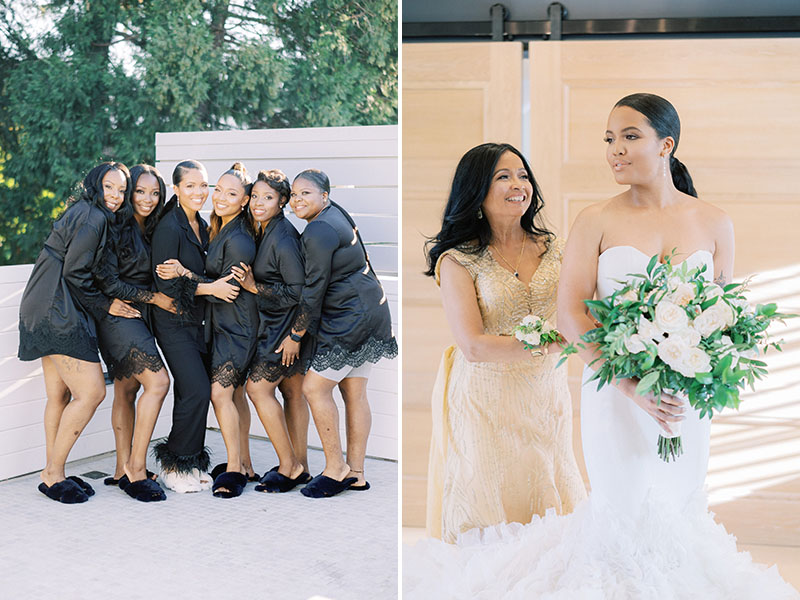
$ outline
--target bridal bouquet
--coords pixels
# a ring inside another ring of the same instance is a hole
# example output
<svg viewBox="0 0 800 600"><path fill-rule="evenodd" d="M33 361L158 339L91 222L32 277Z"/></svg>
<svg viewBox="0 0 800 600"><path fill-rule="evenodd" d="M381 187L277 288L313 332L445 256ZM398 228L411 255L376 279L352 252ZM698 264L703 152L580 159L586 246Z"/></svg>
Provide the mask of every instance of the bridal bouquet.
<svg viewBox="0 0 800 600"><path fill-rule="evenodd" d="M658 399L662 393L686 397L693 408L699 409L701 418L727 407L738 408L740 390L766 375L766 363L758 359L759 353L771 346L780 351L780 342L769 342L766 330L771 322L794 315L779 314L773 303L752 308L745 298L747 283L735 283L722 287L704 279L705 265L691 270L685 262L673 267L669 257L665 264L659 264L657 255L649 261L645 274L631 274L632 280L606 299L585 301L600 326L582 335L579 345L598 344L600 357L592 361L604 360L591 379L598 381L598 389L615 379L639 378L636 393L642 395L652 391ZM658 454L666 463L682 455L682 448L679 430L659 435ZM562 361L578 350L571 344L565 349Z"/></svg>
<svg viewBox="0 0 800 600"><path fill-rule="evenodd" d="M522 342L525 349L531 351L538 350L538 347L554 342L559 341L561 337L558 331L545 320L538 316L529 313L513 330L516 338Z"/></svg>

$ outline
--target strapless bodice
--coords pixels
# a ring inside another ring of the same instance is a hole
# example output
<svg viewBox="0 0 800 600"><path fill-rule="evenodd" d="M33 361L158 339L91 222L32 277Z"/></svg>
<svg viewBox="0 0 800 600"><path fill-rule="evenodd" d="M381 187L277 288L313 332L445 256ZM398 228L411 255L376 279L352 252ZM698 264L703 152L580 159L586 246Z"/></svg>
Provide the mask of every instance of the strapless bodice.
<svg viewBox="0 0 800 600"><path fill-rule="evenodd" d="M600 254L598 259L597 280L597 298L605 298L621 287L631 279L631 274L644 274L648 263L651 257L633 246L620 245L610 247ZM695 268L703 264L707 266L704 276L707 280L713 279L713 255L708 250L697 250L688 256L685 261L690 268ZM673 265L682 264L674 261Z"/></svg>

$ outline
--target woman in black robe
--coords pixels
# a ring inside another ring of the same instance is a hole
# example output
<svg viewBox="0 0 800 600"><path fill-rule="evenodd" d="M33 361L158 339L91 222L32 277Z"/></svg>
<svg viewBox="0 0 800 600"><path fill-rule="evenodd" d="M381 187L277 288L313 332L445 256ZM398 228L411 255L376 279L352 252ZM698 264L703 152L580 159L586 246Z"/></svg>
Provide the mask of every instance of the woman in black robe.
<svg viewBox="0 0 800 600"><path fill-rule="evenodd" d="M77 477L65 477L65 464L70 451L105 396L105 384L99 360L95 322L108 313L135 319L139 312L119 300L109 298L95 288L93 274L102 264L113 209L125 202L130 190L129 170L121 163L105 162L92 169L85 177L79 197L54 224L34 267L21 301L19 325L20 337L19 358L27 362L41 357L47 397L44 419L47 464L41 474L40 491L52 499L65 503L84 503L94 492L90 485Z"/></svg>
<svg viewBox="0 0 800 600"><path fill-rule="evenodd" d="M216 497L230 498L241 495L248 480L242 461L239 413L234 402L234 393L242 394L248 367L254 354L259 321L255 297L249 293L239 294L232 304L210 297L205 317L206 339L211 345L211 399L227 450L227 462L224 468L217 469L212 490ZM158 276L165 278L180 274L179 279L207 280L232 276L231 267L252 263L256 250L254 237L247 210L251 184L243 165L236 163L220 177L214 189L208 252L205 263L205 279L190 267L188 271L180 261L169 261L157 267Z"/></svg>
<svg viewBox="0 0 800 600"><path fill-rule="evenodd" d="M154 337L149 326L149 303L174 313L172 300L160 292L155 292L150 262L150 240L163 208L166 188L163 178L155 168L147 165L136 165L131 170L131 210L118 209L116 215L119 225L115 227L113 250L98 284L103 292L112 297L123 297L113 288L123 286L136 292L123 299L134 300L133 306L142 314L142 319L125 319L108 315L98 321L99 346L110 376L114 381L114 400L112 410L112 423L115 435L116 455L115 475L104 480L105 485L118 485L128 494L141 501L165 500L166 496L146 468L146 456L155 425L170 384L169 376L159 354ZM137 406L136 397L140 386L144 389Z"/></svg>
<svg viewBox="0 0 800 600"><path fill-rule="evenodd" d="M208 357L203 324L206 303L204 297L210 295L230 303L238 296L239 287L222 279L211 282L187 276L168 279L155 276L156 289L175 299L177 315L155 307L152 314L155 334L174 381L174 397L172 427L167 441L155 446L154 452L161 466L161 478L167 487L178 492L195 492L212 486L208 477L209 456L204 444L207 415L210 396L210 383L207 368ZM187 160L176 165L172 176L174 195L167 204L153 235L152 246L152 265L158 265L171 258L178 262L203 277L208 239L207 224L199 214L208 196L208 177L205 167L199 162Z"/></svg>
<svg viewBox="0 0 800 600"><path fill-rule="evenodd" d="M291 329L297 314L304 279L304 267L298 232L284 215L284 208L290 199L291 187L286 177L280 170L260 171L252 188L250 200L250 214L259 233L257 253L251 269L246 263L232 269L244 288L256 296L260 317L256 354L251 364L247 385L247 391L279 459L279 464L262 477L255 491L268 492L286 492L311 479L307 461L308 404L302 394L303 370L308 361L312 347L308 339L292 339ZM275 389L280 389L284 402L283 409L276 396Z"/></svg>
<svg viewBox="0 0 800 600"><path fill-rule="evenodd" d="M364 461L372 414L365 394L371 364L383 357L391 358L397 355L397 343L392 333L390 312L385 294L370 264L362 240L350 215L329 199L330 187L328 177L320 171L311 169L297 175L293 183L290 204L296 215L308 222L301 238L305 261L305 282L300 301L300 308L292 329L292 335L302 336L307 332L313 336L314 352L303 382L303 392L308 401L324 450L326 461L325 469L300 491L308 497L329 497L347 489L365 490L370 487L364 476ZM345 403L347 431L347 463L344 459L339 434L339 415L332 393L337 384Z"/></svg>

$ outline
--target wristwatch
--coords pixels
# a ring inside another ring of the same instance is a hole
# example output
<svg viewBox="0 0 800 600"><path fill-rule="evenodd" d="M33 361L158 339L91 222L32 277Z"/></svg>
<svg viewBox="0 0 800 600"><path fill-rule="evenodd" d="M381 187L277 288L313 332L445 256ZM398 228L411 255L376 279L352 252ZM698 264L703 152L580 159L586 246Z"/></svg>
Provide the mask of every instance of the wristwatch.
<svg viewBox="0 0 800 600"><path fill-rule="evenodd" d="M299 342L302 340L302 336L301 336L297 334L292 331L290 331L289 337L295 342Z"/></svg>

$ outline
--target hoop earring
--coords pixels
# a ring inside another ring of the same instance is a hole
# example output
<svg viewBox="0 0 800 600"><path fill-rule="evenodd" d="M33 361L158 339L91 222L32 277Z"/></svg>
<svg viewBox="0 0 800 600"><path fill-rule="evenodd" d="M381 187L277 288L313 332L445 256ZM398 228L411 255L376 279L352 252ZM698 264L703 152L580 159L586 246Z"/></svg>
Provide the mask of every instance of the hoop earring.
<svg viewBox="0 0 800 600"><path fill-rule="evenodd" d="M483 219L483 213L481 207L479 207L477 211L477 219Z"/></svg>

